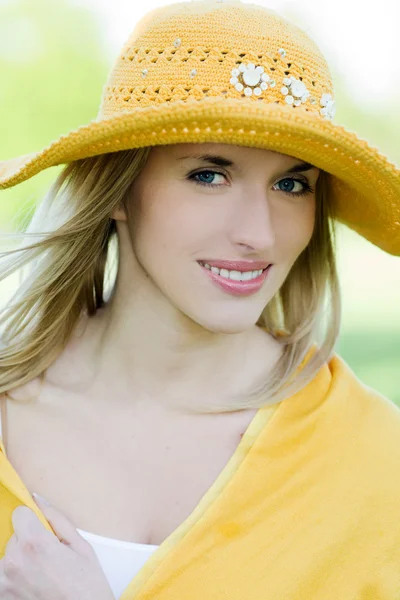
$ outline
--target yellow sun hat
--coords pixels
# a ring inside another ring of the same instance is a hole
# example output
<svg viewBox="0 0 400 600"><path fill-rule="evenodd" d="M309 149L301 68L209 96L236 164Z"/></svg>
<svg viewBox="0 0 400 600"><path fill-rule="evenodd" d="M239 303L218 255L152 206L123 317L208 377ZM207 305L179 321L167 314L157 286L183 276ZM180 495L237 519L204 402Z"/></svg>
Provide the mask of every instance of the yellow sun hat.
<svg viewBox="0 0 400 600"><path fill-rule="evenodd" d="M228 143L271 150L292 156L309 162L328 173L335 218L390 254L400 255L400 170L375 148L352 132L333 122L335 107L333 84L329 66L315 42L302 30L275 12L260 5L243 3L239 0L197 0L171 4L154 9L139 20L120 52L105 84L97 117L89 123L62 136L40 151L0 162L0 189L13 186L49 167L96 155L133 148L178 143Z"/></svg>

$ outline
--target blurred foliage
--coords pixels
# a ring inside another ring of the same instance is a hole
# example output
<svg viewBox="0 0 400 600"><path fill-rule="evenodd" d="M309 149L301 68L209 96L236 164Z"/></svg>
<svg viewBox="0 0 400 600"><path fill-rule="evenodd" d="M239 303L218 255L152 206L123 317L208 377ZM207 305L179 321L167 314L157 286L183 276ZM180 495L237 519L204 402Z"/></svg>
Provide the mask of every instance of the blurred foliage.
<svg viewBox="0 0 400 600"><path fill-rule="evenodd" d="M83 6L75 5L65 0L13 0L10 4L0 5L0 70L4 84L0 88L0 160L40 150L71 130L89 122L96 117L103 87L107 75L109 58L102 34L100 21L93 12ZM1 191L0 212L0 229L13 229L12 221L17 213L24 217L24 211L31 209L62 167L53 167L17 187Z"/></svg>
<svg viewBox="0 0 400 600"><path fill-rule="evenodd" d="M400 354L399 331L392 332L386 331L375 333L365 329L361 331L342 331L340 338L336 347L337 352L349 365L363 383L375 389L400 406Z"/></svg>
<svg viewBox="0 0 400 600"><path fill-rule="evenodd" d="M100 20L92 10L65 0L14 0L0 4L0 70L4 84L0 89L0 160L39 150L70 131L88 123L96 117L103 89L113 58L107 50ZM400 261L386 255L352 232L345 231L338 255L339 272L345 283L343 288L344 304L343 327L336 349L365 384L375 388L400 406L400 319L398 310L400 294ZM400 120L398 116L399 96L383 97L378 110L369 109L354 101L349 90L344 86L339 72L335 71L335 61L322 41L321 48L331 66L337 104L337 112L334 120L378 148L400 166ZM62 167L49 168L16 187L0 192L0 231L11 231L24 226L36 203ZM285 15L301 26L320 44L308 27L306 16L297 7L295 13ZM371 279L377 282L372 295Z"/></svg>

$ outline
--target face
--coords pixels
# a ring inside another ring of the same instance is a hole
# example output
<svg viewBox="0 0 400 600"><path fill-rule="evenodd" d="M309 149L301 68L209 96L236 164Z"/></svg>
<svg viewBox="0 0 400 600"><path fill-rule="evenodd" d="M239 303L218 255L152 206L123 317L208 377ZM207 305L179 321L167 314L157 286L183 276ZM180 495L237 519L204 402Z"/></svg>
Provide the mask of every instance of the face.
<svg viewBox="0 0 400 600"><path fill-rule="evenodd" d="M237 333L255 325L265 307L282 285L296 259L306 247L312 235L315 217L315 186L320 172L316 167L306 168L302 160L271 151L227 144L204 143L200 144L177 144L152 148L147 162L139 176L133 183L126 211L119 209L112 215L127 229L130 249L134 259L131 280L146 286L148 293L157 295L170 306L178 318L190 321L211 331ZM273 265L263 274L264 282L251 293L239 294L221 287L229 273L208 270L198 263L219 260L260 261ZM302 165L296 172L290 170Z"/></svg>

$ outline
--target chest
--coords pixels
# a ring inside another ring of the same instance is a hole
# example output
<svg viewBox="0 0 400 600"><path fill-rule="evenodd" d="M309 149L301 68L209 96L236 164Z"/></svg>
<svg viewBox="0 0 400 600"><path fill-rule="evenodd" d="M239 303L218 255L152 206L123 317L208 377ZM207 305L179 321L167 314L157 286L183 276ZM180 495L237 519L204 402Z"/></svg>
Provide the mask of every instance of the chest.
<svg viewBox="0 0 400 600"><path fill-rule="evenodd" d="M184 415L171 417L162 412L151 411L104 414L88 410L67 411L60 413L55 410L35 411L34 407L10 402L8 406L8 458L29 491L41 494L68 516L77 528L99 535L132 542L159 545L189 516L218 477L234 453L246 429L257 412L253 409L215 415Z"/></svg>

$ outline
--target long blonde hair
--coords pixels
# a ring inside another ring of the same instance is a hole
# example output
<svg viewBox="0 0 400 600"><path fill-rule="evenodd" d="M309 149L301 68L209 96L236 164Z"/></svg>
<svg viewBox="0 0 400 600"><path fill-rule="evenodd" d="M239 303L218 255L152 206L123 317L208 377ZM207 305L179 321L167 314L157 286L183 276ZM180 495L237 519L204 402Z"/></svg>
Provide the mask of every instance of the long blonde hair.
<svg viewBox="0 0 400 600"><path fill-rule="evenodd" d="M115 222L110 216L115 208L126 203L130 187L146 163L151 147L109 153L74 161L64 167L37 208L26 230L13 235L14 239L39 238L28 246L24 243L1 254L0 281L18 272L21 276L21 284L0 313L0 392L13 399L9 391L39 376L43 380L45 371L64 349L82 313L91 316L108 301L118 270L118 238ZM329 174L321 170L316 189L316 214L314 230L309 244L296 260L282 286L265 308L257 323L268 331L283 347L280 359L261 387L233 401L235 408L220 406L197 407L202 412L215 412L253 408L275 403L292 395L313 379L322 365L331 358L340 329L341 313L341 300L335 256L335 225L329 190ZM312 355L303 368L298 369L312 347Z"/></svg>

